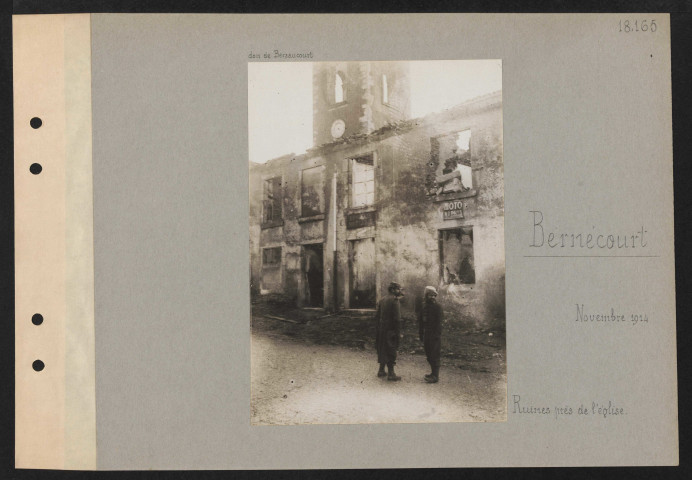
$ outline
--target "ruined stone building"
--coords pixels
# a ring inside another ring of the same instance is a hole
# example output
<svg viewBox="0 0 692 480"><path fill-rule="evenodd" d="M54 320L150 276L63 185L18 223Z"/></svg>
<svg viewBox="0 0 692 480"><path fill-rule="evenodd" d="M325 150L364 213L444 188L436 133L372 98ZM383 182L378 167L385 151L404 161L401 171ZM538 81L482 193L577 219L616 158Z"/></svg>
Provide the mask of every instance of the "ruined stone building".
<svg viewBox="0 0 692 480"><path fill-rule="evenodd" d="M411 120L409 112L410 85L407 63L400 62L313 63L313 148L301 155L288 155L250 166L250 195L251 283L253 294L281 293L295 300L297 306L333 309L373 309L391 281L401 282L409 299L420 295L425 285L435 285L440 291L439 299L451 314L465 315L478 323L504 316L504 207L501 91L485 95L437 113Z"/></svg>

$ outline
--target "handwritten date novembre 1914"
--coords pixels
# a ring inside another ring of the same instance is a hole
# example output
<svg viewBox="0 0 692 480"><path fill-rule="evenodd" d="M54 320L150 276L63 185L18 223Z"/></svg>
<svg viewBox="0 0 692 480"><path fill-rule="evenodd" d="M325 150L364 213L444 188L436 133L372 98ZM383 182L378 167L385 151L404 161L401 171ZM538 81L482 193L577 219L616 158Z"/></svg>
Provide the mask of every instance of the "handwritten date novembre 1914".
<svg viewBox="0 0 692 480"><path fill-rule="evenodd" d="M621 314L613 308L597 311L590 311L584 307L584 304L577 303L576 306L577 311L576 316L576 322L583 323L606 324L629 324L634 325L646 323L649 321L647 313L637 313Z"/></svg>

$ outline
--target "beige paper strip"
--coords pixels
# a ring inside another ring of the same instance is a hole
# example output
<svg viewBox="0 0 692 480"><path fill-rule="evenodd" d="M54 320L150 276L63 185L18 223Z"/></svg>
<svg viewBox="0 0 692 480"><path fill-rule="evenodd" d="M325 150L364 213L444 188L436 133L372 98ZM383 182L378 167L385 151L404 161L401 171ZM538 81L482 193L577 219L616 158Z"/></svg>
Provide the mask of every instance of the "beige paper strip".
<svg viewBox="0 0 692 480"><path fill-rule="evenodd" d="M65 53L66 159L66 289L65 426L65 469L96 469L95 389L94 308L93 220L91 89L91 74L90 15L67 15L65 19L64 41Z"/></svg>
<svg viewBox="0 0 692 480"><path fill-rule="evenodd" d="M14 16L13 23L15 166L15 264L16 291L15 348L15 463L17 468L96 469L93 291L93 246L91 156L90 15L48 15L44 16ZM35 130L29 123L32 117L40 117L43 125ZM39 359L46 365L42 371L34 371L31 363ZM32 174L29 169L35 162L42 166L41 174ZM45 321L35 326L30 319L39 312Z"/></svg>

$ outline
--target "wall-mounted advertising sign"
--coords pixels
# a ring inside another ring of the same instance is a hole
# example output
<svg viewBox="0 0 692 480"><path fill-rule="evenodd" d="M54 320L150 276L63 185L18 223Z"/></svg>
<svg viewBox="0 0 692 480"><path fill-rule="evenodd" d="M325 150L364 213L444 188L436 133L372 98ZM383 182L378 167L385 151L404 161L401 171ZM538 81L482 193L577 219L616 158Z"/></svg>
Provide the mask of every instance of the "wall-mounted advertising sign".
<svg viewBox="0 0 692 480"><path fill-rule="evenodd" d="M347 215L346 219L347 223L347 229L354 229L366 227L375 225L375 218L376 212L372 211L370 212L355 213Z"/></svg>
<svg viewBox="0 0 692 480"><path fill-rule="evenodd" d="M463 214L464 205L461 200L452 200L443 202L441 208L443 220L464 218L464 212Z"/></svg>

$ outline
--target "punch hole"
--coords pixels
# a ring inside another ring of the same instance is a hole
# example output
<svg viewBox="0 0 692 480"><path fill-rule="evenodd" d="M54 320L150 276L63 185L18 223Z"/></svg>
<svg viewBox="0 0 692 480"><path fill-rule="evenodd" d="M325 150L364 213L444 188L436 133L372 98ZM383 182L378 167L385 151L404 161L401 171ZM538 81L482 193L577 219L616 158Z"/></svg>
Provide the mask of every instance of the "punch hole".
<svg viewBox="0 0 692 480"><path fill-rule="evenodd" d="M33 163L30 167L29 169L32 174L36 175L40 174L42 170L42 166L38 163Z"/></svg>
<svg viewBox="0 0 692 480"><path fill-rule="evenodd" d="M35 129L37 129L41 127L42 125L42 120L38 117L32 117L30 121L30 126Z"/></svg>
<svg viewBox="0 0 692 480"><path fill-rule="evenodd" d="M32 363L32 367L35 371L39 372L43 370L45 366L45 364L40 360L36 360Z"/></svg>
<svg viewBox="0 0 692 480"><path fill-rule="evenodd" d="M37 326L42 324L43 322L43 317L41 314L37 313L32 316L32 323Z"/></svg>

